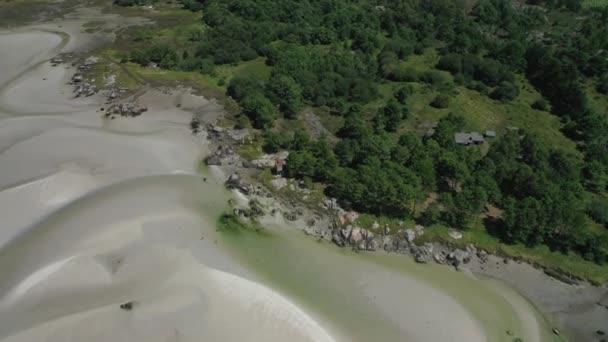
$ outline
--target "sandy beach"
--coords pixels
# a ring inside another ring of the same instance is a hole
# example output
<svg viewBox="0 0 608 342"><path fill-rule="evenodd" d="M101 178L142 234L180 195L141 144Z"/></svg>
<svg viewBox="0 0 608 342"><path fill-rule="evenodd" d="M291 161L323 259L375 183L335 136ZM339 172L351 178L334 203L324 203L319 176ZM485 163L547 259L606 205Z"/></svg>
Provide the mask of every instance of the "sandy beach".
<svg viewBox="0 0 608 342"><path fill-rule="evenodd" d="M506 285L478 279L464 272L447 272L438 266L422 266L395 255L360 255L307 238L280 218L266 220L264 237L251 232L229 236L217 231L215 222L233 195L223 187L224 178L211 176L205 181L199 171L201 159L209 152L205 134L191 135L189 124L193 114L215 120L220 109L211 101L179 89L167 92L151 89L139 98L149 110L138 118L106 118L98 111L106 99L99 95L75 100L67 83L76 70L68 65L51 66L49 59L61 52L84 52L92 48L95 35L86 36L80 30L83 20L77 12L72 19L0 33L0 214L3 219L0 241L0 341L470 341L512 341L515 336L527 341L554 341L550 326L528 301ZM108 22L118 22L116 15L108 16Z"/></svg>

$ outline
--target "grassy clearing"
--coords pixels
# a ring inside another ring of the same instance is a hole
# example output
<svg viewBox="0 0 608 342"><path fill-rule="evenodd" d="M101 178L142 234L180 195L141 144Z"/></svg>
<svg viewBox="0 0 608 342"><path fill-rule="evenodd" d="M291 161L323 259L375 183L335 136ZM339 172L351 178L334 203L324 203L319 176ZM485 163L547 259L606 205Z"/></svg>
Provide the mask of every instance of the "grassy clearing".
<svg viewBox="0 0 608 342"><path fill-rule="evenodd" d="M593 283L598 284L604 284L608 282L608 265L601 265L585 260L581 257L572 253L567 254L551 251L547 246L540 246L529 248L520 244L510 245L506 245L500 242L497 238L492 236L482 227L474 227L463 233L463 238L459 240L455 240L449 237L450 228L442 225L434 225L425 229L425 234L423 238L430 241L445 241L456 246L463 247L470 243L475 245L492 253L521 259L527 262L538 264L551 270L559 270L568 274L588 280Z"/></svg>
<svg viewBox="0 0 608 342"><path fill-rule="evenodd" d="M519 77L520 95L511 102L505 103L491 99L487 96L463 86L452 85L452 90L447 92L450 96L450 104L448 108L442 109L432 108L430 104L439 92L430 85L417 82L410 83L415 87L415 92L407 101L410 110L410 114L404 125L403 130L414 130L421 134L427 131L429 125L437 121L451 112L459 112L467 118L467 129L482 131L488 129L497 130L499 134L511 126L521 128L538 136L550 146L562 148L574 153L578 153L575 143L563 135L560 130L562 125L558 118L548 112L531 109L531 104L542 96L523 77ZM424 54L411 56L403 63L403 67L408 67L420 72L433 70L438 58L436 50L428 49ZM392 82L385 82L379 88L380 98L365 107L371 114L389 99L401 84ZM443 73L448 83L454 79L449 73Z"/></svg>
<svg viewBox="0 0 608 342"><path fill-rule="evenodd" d="M245 144L239 145L238 150L238 154L243 158L247 160L254 160L260 157L263 153L262 146L264 142L263 138L257 134L252 137L250 142Z"/></svg>
<svg viewBox="0 0 608 342"><path fill-rule="evenodd" d="M313 112L319 119L321 123L327 130L333 134L336 134L343 125L344 123L344 117L337 115L332 115L329 109L323 108L313 108Z"/></svg>
<svg viewBox="0 0 608 342"><path fill-rule="evenodd" d="M583 3L583 7L586 8L600 7L604 7L608 5L608 0L584 0Z"/></svg>

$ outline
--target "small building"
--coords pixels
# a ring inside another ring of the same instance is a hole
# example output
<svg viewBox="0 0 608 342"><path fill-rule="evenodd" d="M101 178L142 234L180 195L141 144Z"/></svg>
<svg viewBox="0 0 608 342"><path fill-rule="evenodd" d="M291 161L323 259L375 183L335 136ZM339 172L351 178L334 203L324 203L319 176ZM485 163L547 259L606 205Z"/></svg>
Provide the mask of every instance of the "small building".
<svg viewBox="0 0 608 342"><path fill-rule="evenodd" d="M465 145L476 144L474 145L482 144L484 141L484 137L478 132L473 132L469 133L459 132L460 133L455 133L454 138L454 139L457 144Z"/></svg>
<svg viewBox="0 0 608 342"><path fill-rule="evenodd" d="M275 161L274 170L276 174L281 175L283 174L284 168L285 163L283 159L276 159Z"/></svg>
<svg viewBox="0 0 608 342"><path fill-rule="evenodd" d="M496 132L492 130L486 130L484 134L485 136L489 138L493 138L496 137Z"/></svg>

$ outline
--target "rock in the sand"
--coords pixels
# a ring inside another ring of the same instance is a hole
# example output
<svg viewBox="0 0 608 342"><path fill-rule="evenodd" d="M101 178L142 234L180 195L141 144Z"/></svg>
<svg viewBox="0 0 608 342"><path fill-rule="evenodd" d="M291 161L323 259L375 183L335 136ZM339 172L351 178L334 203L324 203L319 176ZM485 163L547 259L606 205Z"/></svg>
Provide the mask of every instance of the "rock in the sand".
<svg viewBox="0 0 608 342"><path fill-rule="evenodd" d="M477 252L477 256L482 263L484 263L488 261L489 257L488 253L484 250L480 250Z"/></svg>
<svg viewBox="0 0 608 342"><path fill-rule="evenodd" d="M362 229L358 227L354 227L356 228L353 228L349 237L349 241L351 245L355 246L359 246L363 239L362 230Z"/></svg>
<svg viewBox="0 0 608 342"><path fill-rule="evenodd" d="M226 187L229 189L239 189L243 187L242 180L242 179L238 173L232 173L228 178L225 183Z"/></svg>
<svg viewBox="0 0 608 342"><path fill-rule="evenodd" d="M408 242L411 242L415 240L416 236L416 234L414 230L410 229L406 229L404 233L406 238Z"/></svg>
<svg viewBox="0 0 608 342"><path fill-rule="evenodd" d="M466 247L466 251L470 254L468 255L473 256L477 254L477 250L475 246L472 244L467 244Z"/></svg>
<svg viewBox="0 0 608 342"><path fill-rule="evenodd" d="M416 246L412 247L411 252L414 257L415 261L419 263L426 263L430 261L431 259L431 252L425 247L427 246Z"/></svg>
<svg viewBox="0 0 608 342"><path fill-rule="evenodd" d="M393 249L394 244L393 243L393 238L392 236L384 235L386 236L382 237L382 248L386 251L392 251Z"/></svg>
<svg viewBox="0 0 608 342"><path fill-rule="evenodd" d="M133 302L127 302L125 303L120 305L120 308L124 310L128 311L132 310L133 306Z"/></svg>
<svg viewBox="0 0 608 342"><path fill-rule="evenodd" d="M441 253L437 253L433 254L433 259L434 259L436 263L440 264L444 264L445 262L445 256Z"/></svg>
<svg viewBox="0 0 608 342"><path fill-rule="evenodd" d="M82 74L77 73L72 76L72 81L76 83L79 83L83 81L84 80L84 76L83 78Z"/></svg>
<svg viewBox="0 0 608 342"><path fill-rule="evenodd" d="M393 239L393 250L400 253L404 253L404 254L408 252L410 245L408 241L404 238L400 238L398 237Z"/></svg>
<svg viewBox="0 0 608 342"><path fill-rule="evenodd" d="M283 212L283 215L286 220L291 221L296 221L297 219L297 215L295 211L290 211L292 212Z"/></svg>
<svg viewBox="0 0 608 342"><path fill-rule="evenodd" d="M434 247L432 243L428 243L428 242L424 244L425 249L427 250L429 254L433 253Z"/></svg>
<svg viewBox="0 0 608 342"><path fill-rule="evenodd" d="M335 231L332 235L332 242L341 247L344 247L346 244L340 233L337 231Z"/></svg>
<svg viewBox="0 0 608 342"><path fill-rule="evenodd" d="M348 240L350 239L351 234L353 227L350 225L349 225L344 228L340 230L340 233L343 239Z"/></svg>
<svg viewBox="0 0 608 342"><path fill-rule="evenodd" d="M379 224L377 221L374 221L373 225L372 223L372 229L376 230L377 229L381 226Z"/></svg>
<svg viewBox="0 0 608 342"><path fill-rule="evenodd" d="M378 249L379 244L376 238L372 237L373 238L368 238L366 245L366 249L369 251L374 251Z"/></svg>
<svg viewBox="0 0 608 342"><path fill-rule="evenodd" d="M462 264L467 264L470 260L470 256L468 252L458 249L456 249L456 250L450 253L449 252L447 259L453 264L451 265L455 266L458 270Z"/></svg>
<svg viewBox="0 0 608 342"><path fill-rule="evenodd" d="M209 165L221 165L221 161L220 157L216 156L217 155L212 155L206 159L206 164Z"/></svg>
<svg viewBox="0 0 608 342"><path fill-rule="evenodd" d="M107 112L127 117L135 117L140 115L147 110L147 106L134 102L129 103L114 104L109 107Z"/></svg>

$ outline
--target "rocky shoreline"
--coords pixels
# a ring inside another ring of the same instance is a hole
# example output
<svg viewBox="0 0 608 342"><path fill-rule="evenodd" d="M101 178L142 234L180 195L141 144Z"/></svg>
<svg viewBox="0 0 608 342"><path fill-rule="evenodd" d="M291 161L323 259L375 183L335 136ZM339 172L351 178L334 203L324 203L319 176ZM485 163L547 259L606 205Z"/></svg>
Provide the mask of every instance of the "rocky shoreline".
<svg viewBox="0 0 608 342"><path fill-rule="evenodd" d="M238 191L249 198L266 202L276 202L267 205L272 208L267 213L273 215L280 211L284 218L289 221L303 220L307 224L299 226L305 233L331 242L340 247L347 247L362 251L371 251L382 250L387 252L410 255L416 262L423 263L433 262L453 266L457 270L474 260L483 265L492 257L505 264L512 262L520 264L527 261L502 255L495 255L468 243L465 248L458 248L449 243L436 241L430 242L420 239L424 234L425 227L418 225L408 228L402 226L394 232L390 226L381 227L376 221L369 229L357 226L357 213L344 210L339 205L336 199L330 198L324 199L318 208L311 208L291 198L284 198L274 195L272 191L255 179L260 170L273 168L275 159L285 159L288 154L283 152L272 155L264 155L253 161L246 160L237 153L238 146L253 133L248 129L232 130L209 123L206 126L207 137L215 152L206 159L206 165L219 167L227 175L226 188ZM585 280L555 271L545 270L541 265L530 263L532 267L543 270L547 275L570 285L588 285ZM304 196L307 189L302 189L298 183L276 175L270 183L275 191L290 185L295 192L301 192Z"/></svg>
<svg viewBox="0 0 608 342"><path fill-rule="evenodd" d="M245 160L237 153L239 145L247 141L253 133L246 129L234 130L221 127L209 122L205 127L208 139L215 152L207 158L206 164L219 168L226 176L226 187L246 196L255 207L234 208L234 214L248 218L282 215L285 220L290 221L307 235L332 243L341 248L350 248L357 251L378 251L407 255L419 263L436 263L450 268L500 280L506 283L538 305L552 323L564 327L569 338L576 341L602 341L600 334L605 331L596 329L608 314L608 287L591 284L584 280L561 272L546 269L538 264L491 253L470 244L463 248L459 248L448 242L442 241L429 242L422 238L425 228L421 226L391 228L387 226L381 227L376 221L368 230L357 225L357 214L342 209L335 199L325 198L317 208L308 206L290 196L282 196L276 191L287 187L301 198L308 196L308 191L303 184L277 176L271 180L268 187L259 180L260 170L271 168L275 158L286 158L285 153L278 155L266 155L252 161ZM580 322L584 318L587 324ZM561 333L556 329L555 334Z"/></svg>

